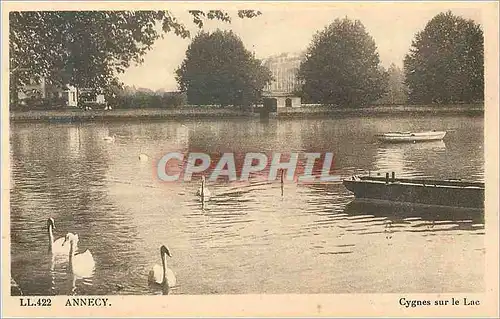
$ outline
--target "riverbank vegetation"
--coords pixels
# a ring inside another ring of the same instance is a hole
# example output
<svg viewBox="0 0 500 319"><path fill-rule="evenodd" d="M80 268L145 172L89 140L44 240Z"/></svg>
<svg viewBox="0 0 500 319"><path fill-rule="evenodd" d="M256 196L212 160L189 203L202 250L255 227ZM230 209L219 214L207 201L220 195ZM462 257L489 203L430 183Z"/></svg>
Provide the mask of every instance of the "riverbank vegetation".
<svg viewBox="0 0 500 319"><path fill-rule="evenodd" d="M238 108L259 105L264 88L272 79L271 72L246 48L238 35L231 31L200 32L194 37L176 74L180 92L128 92L115 76L124 71L133 63L142 63L143 58L163 32L172 32L181 37L190 37L187 28L167 11L49 11L35 12L10 12L10 108L14 111L20 87L43 77L51 84L69 85L101 92L106 95L106 104L115 109L173 109L195 104ZM296 92L305 104L320 104L336 108L361 108L373 105L405 105L422 104L443 107L448 104L465 105L484 102L484 40L481 25L447 12L436 15L416 35L401 68L394 63L386 69L381 65L376 43L360 21L347 18L337 19L315 35L297 72L303 86ZM194 23L201 28L206 20L216 19L228 22L232 19L226 12L215 10L205 12L193 10L190 13ZM50 109L63 107L64 100L35 97L25 102L24 109ZM239 10L238 18L252 18L262 13L252 10Z"/></svg>
<svg viewBox="0 0 500 319"><path fill-rule="evenodd" d="M149 109L153 108L164 109L173 109L182 107L186 105L187 99L185 94L178 92L142 92L138 92L130 93L122 92L118 95L110 102L110 106L114 109Z"/></svg>
<svg viewBox="0 0 500 319"><path fill-rule="evenodd" d="M323 30L315 35L307 51L305 59L300 66L299 77L303 82L302 93L304 99L311 102L348 107L357 107L364 106L380 98L386 93L387 83L387 74L380 68L380 61L375 42L365 29L364 25L358 20L353 21L347 18L337 19Z"/></svg>
<svg viewBox="0 0 500 319"><path fill-rule="evenodd" d="M402 69L392 63L386 72L387 74L387 84L386 89L384 95L374 102L374 104L400 105L407 104L408 100L408 88L405 82L405 77Z"/></svg>
<svg viewBox="0 0 500 319"><path fill-rule="evenodd" d="M260 100L264 86L271 81L272 77L268 68L262 65L261 61L255 58L251 52L246 49L241 39L234 32L218 30L212 33L201 32L193 39L186 52L186 57L176 72L176 77L181 91L186 93L189 104L214 104L224 106L232 105L241 106L251 106Z"/></svg>
<svg viewBox="0 0 500 319"><path fill-rule="evenodd" d="M473 21L454 15L449 11L437 15L428 22L424 29L416 34L411 47L404 60L404 71L393 64L386 70L381 66L375 43L360 21L352 21L347 18L335 20L332 24L316 34L300 67L299 76L305 82L300 93L307 103L320 103L338 107L361 107L368 104L432 104L436 106L450 104L468 104L484 101L484 40L481 26Z"/></svg>
<svg viewBox="0 0 500 319"><path fill-rule="evenodd" d="M254 118L259 117L258 110L247 110L231 107L222 107L214 105L206 106L187 105L181 108L138 108L103 110L96 109L85 111L78 109L39 110L15 111L10 113L10 121L15 122L54 122L58 123L73 122L100 121L145 120L169 120L211 118L239 118L243 117ZM281 108L277 114L277 118L317 118L347 116L393 116L397 115L418 116L457 114L483 116L485 107L481 104L472 104L470 105L442 105L437 108L432 105L403 105L399 106L387 105L373 105L361 108L333 108L322 105L305 105L300 108Z"/></svg>
<svg viewBox="0 0 500 319"><path fill-rule="evenodd" d="M448 12L438 14L428 22L423 30L417 33L410 49L404 60L405 82L408 86L409 98L409 103L467 103L484 100L484 43L483 32L480 25L471 20L467 20Z"/></svg>
<svg viewBox="0 0 500 319"><path fill-rule="evenodd" d="M133 63L142 63L144 56L164 33L172 32L183 38L191 36L184 23L178 21L170 11L140 11L18 11L9 13L9 48L10 92L11 103L16 103L19 87L31 84L32 80L39 81L42 77L49 83L65 86L70 85L81 88L105 90L116 81L116 75L123 72ZM191 17L196 25L201 28L206 20L218 20L231 23L231 17L226 11L214 10L206 11L190 10ZM253 18L261 13L254 10L239 10L237 14L239 18Z"/></svg>

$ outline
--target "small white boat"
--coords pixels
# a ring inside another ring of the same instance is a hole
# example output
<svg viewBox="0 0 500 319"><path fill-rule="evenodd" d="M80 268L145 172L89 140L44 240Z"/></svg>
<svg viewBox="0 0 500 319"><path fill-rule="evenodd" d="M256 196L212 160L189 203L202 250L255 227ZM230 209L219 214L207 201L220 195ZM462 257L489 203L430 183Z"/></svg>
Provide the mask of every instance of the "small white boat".
<svg viewBox="0 0 500 319"><path fill-rule="evenodd" d="M433 141L442 140L446 134L446 131L426 131L422 132L389 132L382 134L375 135L381 141L393 143L408 142L416 142Z"/></svg>

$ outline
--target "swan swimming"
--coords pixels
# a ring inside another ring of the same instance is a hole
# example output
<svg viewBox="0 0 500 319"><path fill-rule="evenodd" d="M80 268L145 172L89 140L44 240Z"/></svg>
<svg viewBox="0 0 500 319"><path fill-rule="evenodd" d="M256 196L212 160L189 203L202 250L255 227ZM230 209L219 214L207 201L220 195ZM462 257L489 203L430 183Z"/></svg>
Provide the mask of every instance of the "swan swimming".
<svg viewBox="0 0 500 319"><path fill-rule="evenodd" d="M78 240L78 235L68 233L64 239L63 246L66 245L70 247L68 257L69 255L69 260L70 270L76 277L83 278L90 277L94 274L95 266L95 262L90 250L86 250L82 253L76 253L75 247ZM69 242L69 244L66 243Z"/></svg>
<svg viewBox="0 0 500 319"><path fill-rule="evenodd" d="M11 296L22 296L23 294L22 290L12 277L11 278L10 282L11 284Z"/></svg>
<svg viewBox="0 0 500 319"><path fill-rule="evenodd" d="M210 196L211 198L211 193L209 189L205 185L205 176L203 175L202 174L201 185L198 191L197 192L197 196L199 196L201 197L203 201L209 200Z"/></svg>
<svg viewBox="0 0 500 319"><path fill-rule="evenodd" d="M47 221L47 229L49 240L49 252L50 252L54 255L61 255L67 257L69 253L70 249L70 247L68 246L64 246L65 238L62 237L56 240L54 240L53 230L55 230L55 223L53 218L48 218ZM77 250L78 236L70 233L68 233L74 236L75 240L75 250Z"/></svg>
<svg viewBox="0 0 500 319"><path fill-rule="evenodd" d="M114 134L110 137L111 136L107 136L103 137L103 140L111 142L114 142L116 137L116 135Z"/></svg>
<svg viewBox="0 0 500 319"><path fill-rule="evenodd" d="M160 254L162 262L162 266L155 264L149 273L148 279L149 283L161 285L165 287L172 287L176 285L176 279L175 275L171 269L167 267L167 262L166 257L172 257L168 248L164 244L160 248Z"/></svg>

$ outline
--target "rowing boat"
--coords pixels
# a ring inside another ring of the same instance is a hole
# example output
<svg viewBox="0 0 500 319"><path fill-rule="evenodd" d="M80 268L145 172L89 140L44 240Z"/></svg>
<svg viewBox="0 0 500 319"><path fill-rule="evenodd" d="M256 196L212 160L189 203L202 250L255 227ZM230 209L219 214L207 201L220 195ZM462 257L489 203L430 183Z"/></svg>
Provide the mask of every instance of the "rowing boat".
<svg viewBox="0 0 500 319"><path fill-rule="evenodd" d="M445 137L447 131L426 131L422 132L389 132L381 134L377 134L376 136L380 141L393 143L416 142L434 141L441 140Z"/></svg>

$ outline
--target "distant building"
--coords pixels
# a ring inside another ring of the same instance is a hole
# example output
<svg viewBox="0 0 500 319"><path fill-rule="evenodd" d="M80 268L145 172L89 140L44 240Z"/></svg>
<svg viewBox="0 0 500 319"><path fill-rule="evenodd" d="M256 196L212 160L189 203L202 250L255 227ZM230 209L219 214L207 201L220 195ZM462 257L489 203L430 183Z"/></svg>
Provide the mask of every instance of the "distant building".
<svg viewBox="0 0 500 319"><path fill-rule="evenodd" d="M298 72L301 63L304 57L304 53L283 53L279 55L272 56L264 60L263 64L270 70L274 79L271 83L266 86L264 90L270 92L276 92L287 93L294 92L300 89L301 83L298 78Z"/></svg>
<svg viewBox="0 0 500 319"><path fill-rule="evenodd" d="M98 91L94 89L87 88L78 89L80 100L83 104L97 105L101 105L105 107L107 104L105 96L103 93Z"/></svg>
<svg viewBox="0 0 500 319"><path fill-rule="evenodd" d="M31 98L46 99L59 99L67 106L72 107L76 107L78 104L78 91L76 87L70 85L62 86L52 84L48 82L44 77L39 80L31 80L29 84L22 87L20 89L18 92L18 100L21 104L26 103L26 100Z"/></svg>
<svg viewBox="0 0 500 319"><path fill-rule="evenodd" d="M296 93L301 89L301 83L298 77L298 73L300 65L304 58L304 53L283 53L268 58L263 61L263 65L269 68L273 77L273 81L264 88L263 96L264 98L264 107L271 109L271 111L276 112L278 108L285 107L301 107L301 98Z"/></svg>
<svg viewBox="0 0 500 319"><path fill-rule="evenodd" d="M54 103L59 106L76 107L80 106L83 107L100 105L98 106L106 107L107 103L105 95L100 92L93 89L83 88L79 89L70 85L63 86L50 84L43 76L40 80L31 80L29 84L25 85L18 90L18 102L21 104L26 104L29 99L42 100L50 100L50 104Z"/></svg>

